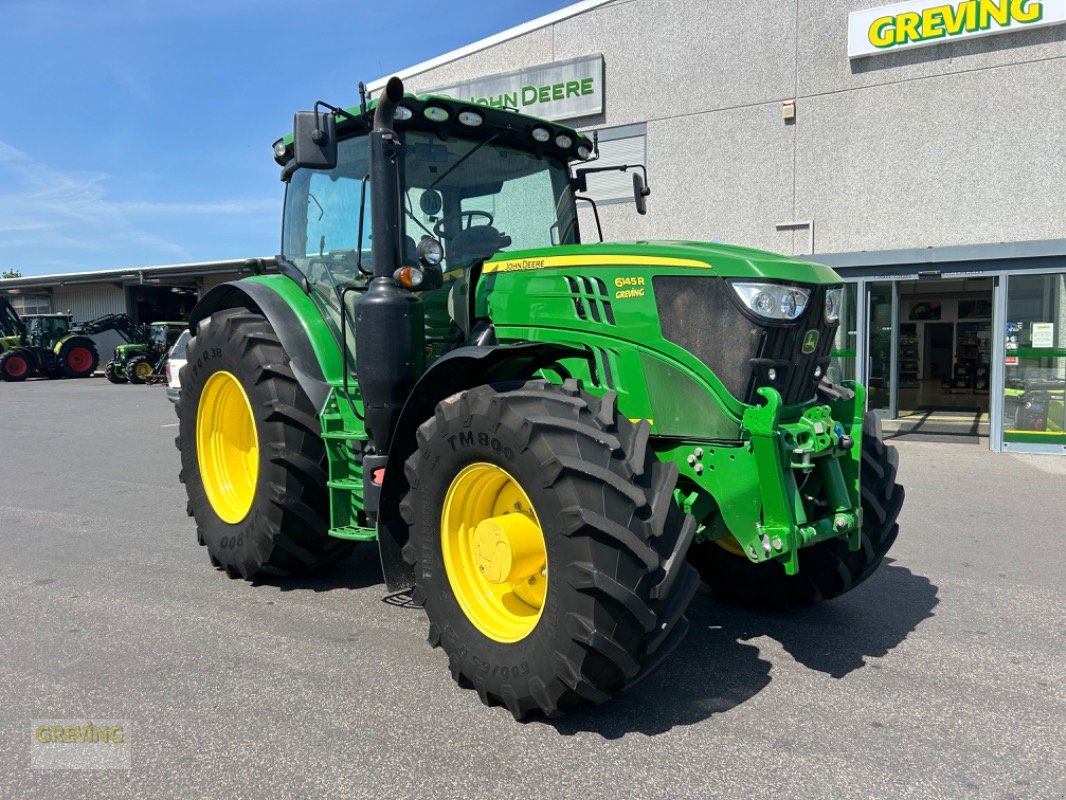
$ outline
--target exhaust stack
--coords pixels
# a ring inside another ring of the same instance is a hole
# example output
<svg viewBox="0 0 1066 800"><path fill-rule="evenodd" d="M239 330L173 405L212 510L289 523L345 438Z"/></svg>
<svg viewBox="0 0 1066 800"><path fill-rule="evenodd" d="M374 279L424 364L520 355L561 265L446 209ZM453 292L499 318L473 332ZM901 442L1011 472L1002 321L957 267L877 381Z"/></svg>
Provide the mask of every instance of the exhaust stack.
<svg viewBox="0 0 1066 800"><path fill-rule="evenodd" d="M378 100L368 141L369 147L373 277L367 290L356 303L356 373L365 407L365 419L371 446L363 458L366 510L375 519L380 492L380 477L398 416L417 379L424 370L424 311L420 298L394 280L393 275L400 266L402 249L399 168L403 148L392 128L396 106L403 97L403 82L395 76L387 82L383 95Z"/></svg>

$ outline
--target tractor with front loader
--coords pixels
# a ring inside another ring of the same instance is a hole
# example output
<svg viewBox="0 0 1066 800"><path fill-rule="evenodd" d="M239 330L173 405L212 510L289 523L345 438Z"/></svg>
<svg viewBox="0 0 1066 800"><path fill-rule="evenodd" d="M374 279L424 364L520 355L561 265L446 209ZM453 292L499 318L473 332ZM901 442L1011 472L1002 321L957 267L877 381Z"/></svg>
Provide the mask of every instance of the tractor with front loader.
<svg viewBox="0 0 1066 800"><path fill-rule="evenodd" d="M29 326L18 314L5 297L0 297L0 381L19 382L38 375L50 378L75 378L90 377L96 369L99 358L95 342L71 325L69 316L61 314L34 315L28 318Z"/></svg>
<svg viewBox="0 0 1066 800"><path fill-rule="evenodd" d="M136 336L115 348L114 358L105 364L105 375L111 383L144 384L154 377L163 375L166 359L170 349L188 325L184 322L166 321L151 323L147 328L139 327Z"/></svg>
<svg viewBox="0 0 1066 800"><path fill-rule="evenodd" d="M285 189L280 271L214 287L195 307L178 411L182 475L200 541L216 566L246 581L307 572L344 558L355 543L376 541L388 590L407 591L428 617L428 641L446 652L454 679L520 719L604 702L653 671L687 631L685 612L701 576L720 598L785 607L838 597L871 576L895 538L904 489L896 482L897 454L883 443L861 385L833 385L824 380L841 309L842 281L825 266L744 248L688 241L582 242L577 213L597 152L589 138L555 123L445 97L407 95L394 77L374 103L344 110L322 103L295 116L294 133L273 144ZM643 214L649 191L641 170L634 170L634 198Z"/></svg>

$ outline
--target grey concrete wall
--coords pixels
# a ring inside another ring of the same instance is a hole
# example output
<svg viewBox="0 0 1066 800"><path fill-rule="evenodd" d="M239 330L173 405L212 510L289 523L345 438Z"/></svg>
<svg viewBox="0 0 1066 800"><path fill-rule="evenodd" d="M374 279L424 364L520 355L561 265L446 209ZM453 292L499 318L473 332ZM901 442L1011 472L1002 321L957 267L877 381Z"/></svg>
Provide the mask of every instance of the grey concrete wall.
<svg viewBox="0 0 1066 800"><path fill-rule="evenodd" d="M807 253L807 233L777 232L776 223L814 219L817 253L1066 238L1066 47L1066 25L850 60L846 57L847 12L877 5L879 0L773 0L743 5L727 0L618 0L408 79L415 90L602 51L606 65L605 114L575 122L587 128L647 122L649 179L653 190L646 218L621 204L601 209L607 239L686 238L717 240L793 253ZM796 99L796 124L782 122L780 101Z"/></svg>

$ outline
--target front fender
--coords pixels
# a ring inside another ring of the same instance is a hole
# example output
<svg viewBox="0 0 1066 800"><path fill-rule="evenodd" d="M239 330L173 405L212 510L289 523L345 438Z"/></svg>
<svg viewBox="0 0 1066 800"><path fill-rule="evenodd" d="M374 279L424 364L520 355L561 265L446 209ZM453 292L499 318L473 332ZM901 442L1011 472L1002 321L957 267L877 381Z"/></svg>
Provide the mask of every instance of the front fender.
<svg viewBox="0 0 1066 800"><path fill-rule="evenodd" d="M403 560L402 551L409 538L408 527L399 512L400 503L409 488L404 473L404 463L416 449L416 431L421 424L432 416L438 403L452 394L484 384L531 378L537 371L554 364L562 358L587 357L585 351L564 345L544 343L526 343L500 346L469 346L456 349L439 358L418 380L402 410L390 445L379 507L378 534L383 574L389 591L399 591L414 585L413 569Z"/></svg>

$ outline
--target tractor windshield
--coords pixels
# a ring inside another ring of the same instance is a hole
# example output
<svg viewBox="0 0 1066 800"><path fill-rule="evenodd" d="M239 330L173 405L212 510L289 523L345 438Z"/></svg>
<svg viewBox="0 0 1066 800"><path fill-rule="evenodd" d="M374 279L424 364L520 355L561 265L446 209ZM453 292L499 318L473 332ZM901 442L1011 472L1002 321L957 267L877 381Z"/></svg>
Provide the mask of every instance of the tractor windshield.
<svg viewBox="0 0 1066 800"><path fill-rule="evenodd" d="M154 344L161 348L167 348L168 327L166 325L156 324L151 326L150 333L150 341Z"/></svg>
<svg viewBox="0 0 1066 800"><path fill-rule="evenodd" d="M417 241L429 235L444 244L444 272L463 270L501 251L575 243L578 235L573 198L569 186L566 163L494 143L492 137L479 141L457 138L442 139L427 132L410 130L403 132L402 199L403 262L415 264ZM290 180L286 192L282 255L305 275L316 298L339 328L341 288L359 281L358 263L368 273L372 268L368 148L365 135L340 141L337 166L331 170L296 169ZM360 214L363 220L360 242Z"/></svg>
<svg viewBox="0 0 1066 800"><path fill-rule="evenodd" d="M46 316L37 316L26 319L29 340L35 345L50 348L61 338L67 334L71 323L66 317Z"/></svg>

